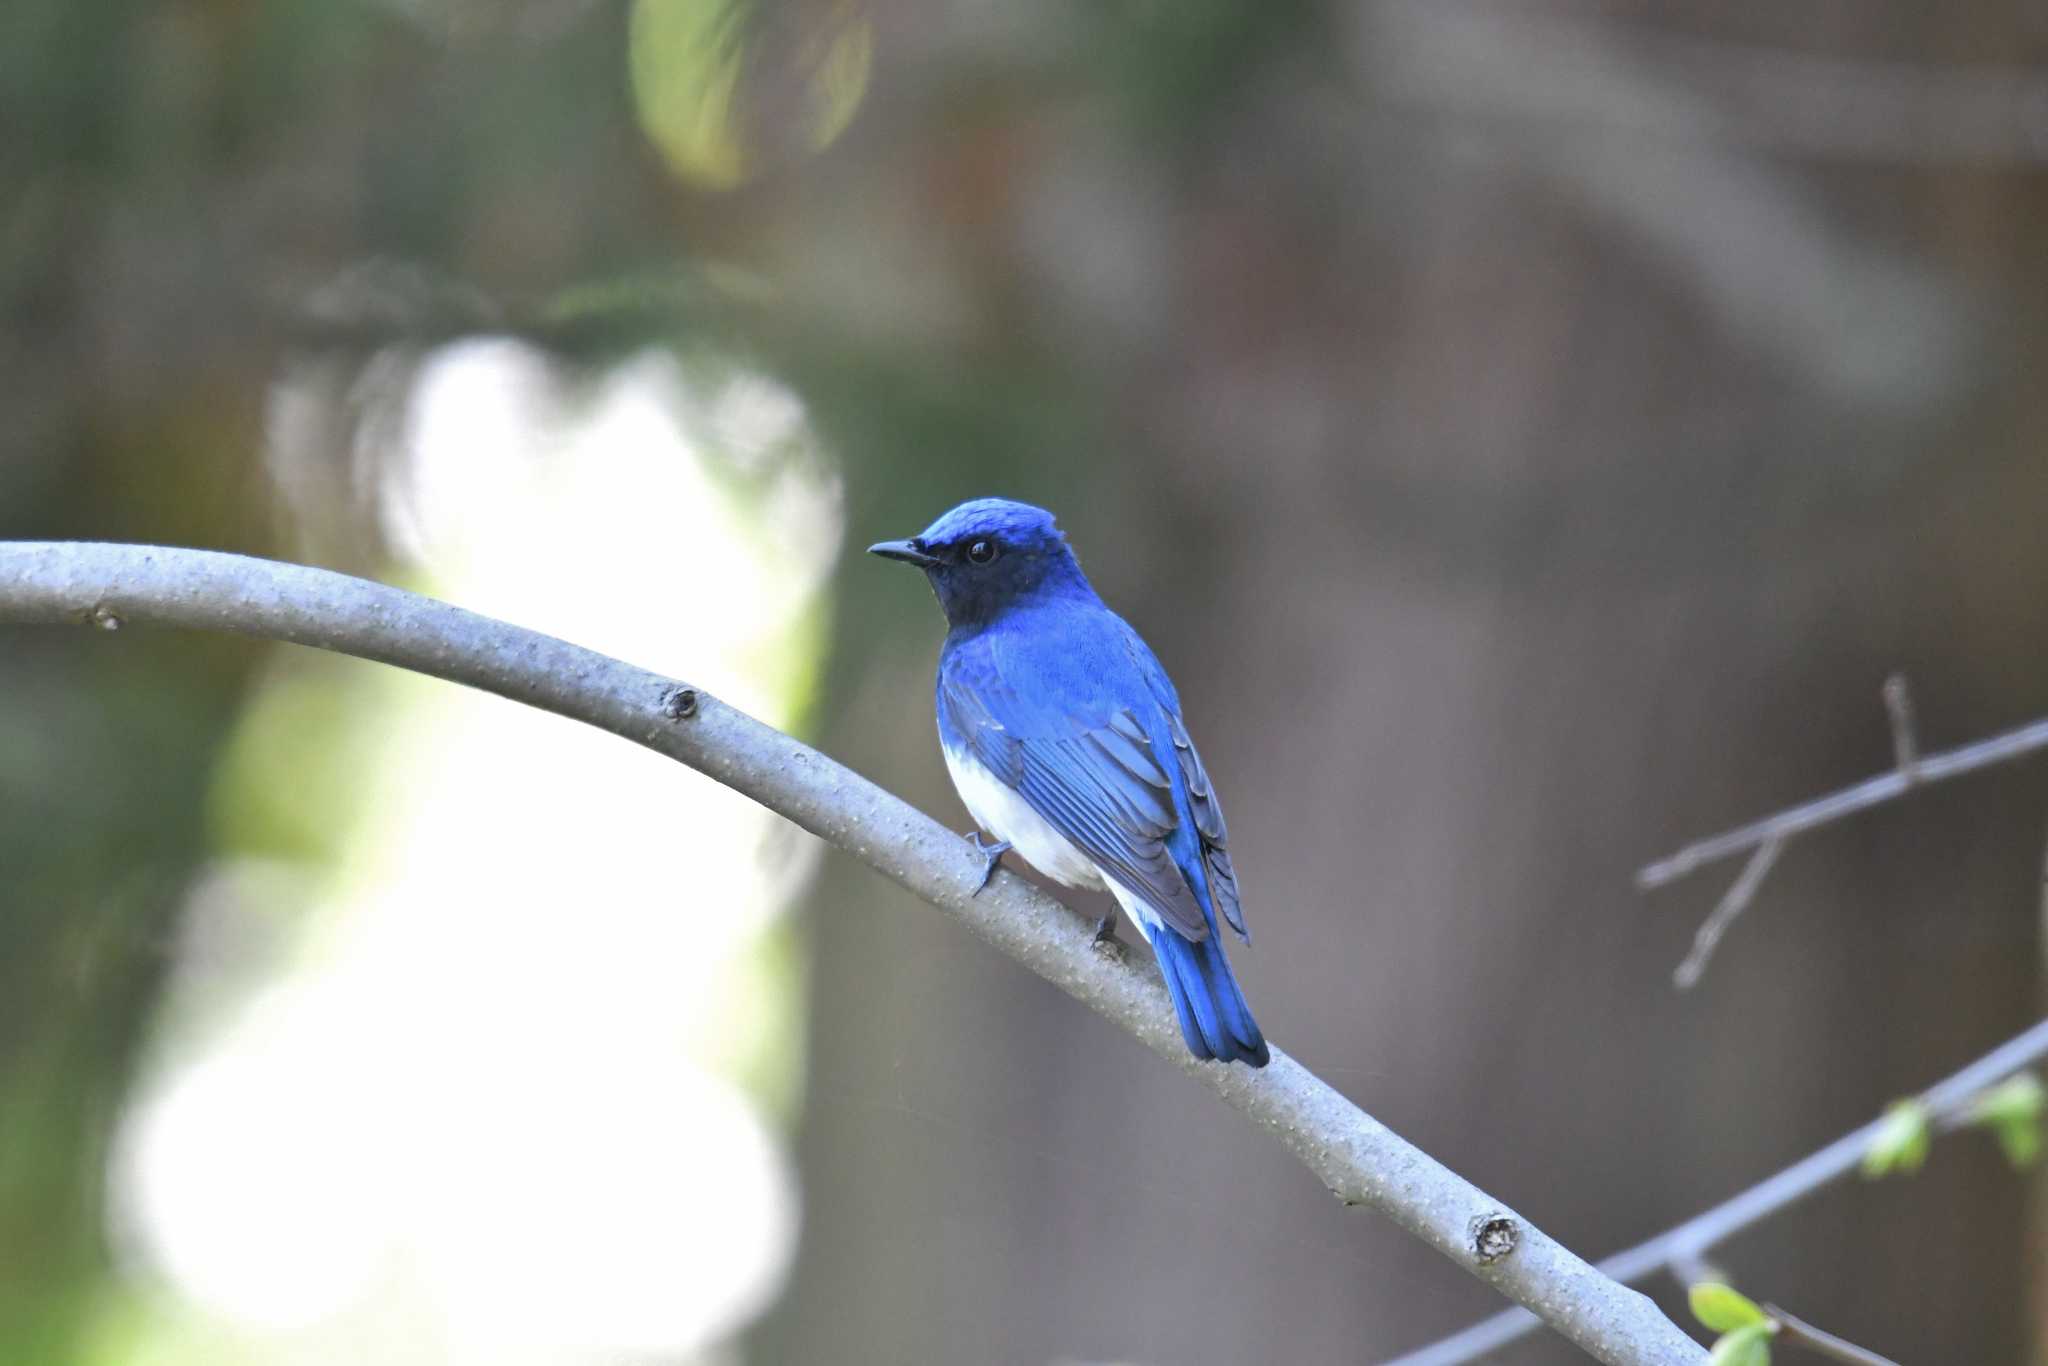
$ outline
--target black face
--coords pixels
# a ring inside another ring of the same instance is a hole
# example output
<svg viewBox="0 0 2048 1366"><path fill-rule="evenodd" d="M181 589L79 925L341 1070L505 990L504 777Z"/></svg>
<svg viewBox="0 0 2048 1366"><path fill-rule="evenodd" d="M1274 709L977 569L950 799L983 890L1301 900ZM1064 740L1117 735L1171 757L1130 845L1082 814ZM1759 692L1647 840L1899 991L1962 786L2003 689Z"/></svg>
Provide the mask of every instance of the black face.
<svg viewBox="0 0 2048 1366"><path fill-rule="evenodd" d="M869 548L871 553L923 568L950 622L956 625L983 625L1007 608L1067 590L1087 591L1085 579L1049 515L1022 505L985 500L947 513L922 535L905 541L883 542Z"/></svg>

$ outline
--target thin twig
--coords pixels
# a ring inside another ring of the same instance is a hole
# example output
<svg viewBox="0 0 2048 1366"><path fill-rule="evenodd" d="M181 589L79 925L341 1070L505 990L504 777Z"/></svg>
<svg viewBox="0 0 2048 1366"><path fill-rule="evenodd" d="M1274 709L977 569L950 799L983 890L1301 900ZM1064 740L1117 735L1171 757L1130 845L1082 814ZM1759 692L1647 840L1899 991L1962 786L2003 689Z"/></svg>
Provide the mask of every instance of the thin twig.
<svg viewBox="0 0 2048 1366"><path fill-rule="evenodd" d="M1720 940L1733 922L1747 909L1763 879L1770 870L1783 846L1782 839L1773 837L1760 845L1736 881L1697 931L1692 948L1674 972L1674 983L1682 991L1697 984Z"/></svg>
<svg viewBox="0 0 2048 1366"><path fill-rule="evenodd" d="M1080 917L1021 878L1001 874L978 897L984 862L958 835L828 758L695 688L568 643L390 587L311 568L203 551L70 543L0 543L0 622L89 625L112 630L131 623L235 632L353 654L477 688L591 724L687 764L836 845L957 919L993 945L1124 1029L1266 1129L1348 1205L1370 1205L1511 1299L1529 1306L1585 1351L1614 1366L1700 1366L1705 1352L1645 1296L1605 1277L1529 1223L1394 1134L1278 1049L1264 1070L1195 1061L1188 1055L1159 979L1097 952Z"/></svg>
<svg viewBox="0 0 2048 1366"><path fill-rule="evenodd" d="M1669 857L1641 868L1635 879L1644 890L1665 886L1706 864L1751 850L1772 839L1781 841L1899 797L1916 785L1931 784L2030 755L2048 746L2048 718L1956 749L1917 758L1910 778L1896 769L1829 795L1689 845Z"/></svg>
<svg viewBox="0 0 2048 1366"><path fill-rule="evenodd" d="M1765 1304L1764 1311L1778 1323L1777 1338L1781 1341L1798 1344L1824 1356L1856 1366L1900 1366L1897 1362L1861 1347L1802 1320L1775 1304Z"/></svg>
<svg viewBox="0 0 2048 1366"><path fill-rule="evenodd" d="M1857 1169L1866 1150L1886 1120L1880 1116L1744 1192L1675 1227L1601 1261L1598 1269L1616 1280L1633 1284L1685 1262L1703 1263L1707 1253L1732 1236L1768 1218ZM2048 1020L2041 1021L1921 1093L1917 1100L1943 1124L1952 1123L1981 1092L2048 1055ZM1508 1310L1392 1361L1385 1366L1458 1366L1518 1339L1538 1325L1535 1317L1523 1310Z"/></svg>
<svg viewBox="0 0 2048 1366"><path fill-rule="evenodd" d="M1686 1287L1707 1282L1732 1283L1733 1279L1727 1272L1707 1259L1705 1247L1688 1247L1674 1247L1665 1267L1679 1284Z"/></svg>
<svg viewBox="0 0 2048 1366"><path fill-rule="evenodd" d="M1894 673L1887 678L1881 690L1891 726L1896 769L1910 786L1917 778L1917 742L1909 683L1904 673Z"/></svg>

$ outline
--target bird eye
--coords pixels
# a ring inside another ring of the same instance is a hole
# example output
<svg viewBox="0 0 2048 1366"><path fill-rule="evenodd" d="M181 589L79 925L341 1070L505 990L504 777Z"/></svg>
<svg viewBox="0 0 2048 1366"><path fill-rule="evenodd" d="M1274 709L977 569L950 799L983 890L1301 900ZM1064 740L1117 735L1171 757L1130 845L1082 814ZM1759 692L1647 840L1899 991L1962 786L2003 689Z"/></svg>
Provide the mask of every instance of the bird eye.
<svg viewBox="0 0 2048 1366"><path fill-rule="evenodd" d="M969 560L976 564L986 565L996 559L1000 550L995 541L987 539L977 539L968 546L966 553Z"/></svg>

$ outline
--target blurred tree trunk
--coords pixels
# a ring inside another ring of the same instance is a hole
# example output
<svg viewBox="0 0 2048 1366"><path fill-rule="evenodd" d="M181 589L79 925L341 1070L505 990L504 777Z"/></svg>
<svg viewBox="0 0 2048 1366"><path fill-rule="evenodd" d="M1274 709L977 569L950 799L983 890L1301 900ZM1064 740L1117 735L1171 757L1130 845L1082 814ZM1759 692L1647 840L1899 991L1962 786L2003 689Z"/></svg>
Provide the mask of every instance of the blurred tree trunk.
<svg viewBox="0 0 2048 1366"><path fill-rule="evenodd" d="M850 443L857 468L895 457L929 497L875 496L853 538L906 534L957 497L996 491L1053 505L1103 592L1146 633L1174 673L1229 811L1256 942L1243 976L1271 1035L1420 1144L1595 1255L1673 1223L1823 1143L2022 1026L2038 1001L2033 903L2043 777L2031 766L1972 780L1794 844L1697 991L1676 994L1669 975L1733 867L1645 900L1631 872L1681 842L1887 766L1879 682L1895 667L1913 676L1927 747L1956 743L2048 711L2039 663L2048 631L2040 400L2001 379L2041 346L2040 201L2031 181L1763 163L1743 183L1794 196L1831 254L1866 250L1839 226L1884 201L1918 225L1916 266L1886 283L1804 279L1778 303L1825 355L1753 346L1653 221L1614 221L1587 186L1712 184L1741 148L1562 146L1546 168L1515 175L1521 130L1455 137L1403 120L1334 140L1284 92L1264 89L1241 104L1135 222L1169 224L1166 301L1132 321L1085 452L1001 461L917 426ZM1495 1306L1384 1227L1337 1209L1256 1136L1063 1002L887 890L841 868L822 880L806 1163L808 1230L794 1293L762 1337L763 1360L1371 1360L1455 1328ZM2024 1339L2015 1180L1990 1145L1957 1138L1913 1181L1839 1188L1723 1250L1746 1284L1902 1360L2017 1360ZM849 567L826 746L964 827L930 733L929 668L942 627L921 592ZM1832 365L1872 339L1849 302L1952 377L1909 399ZM1042 341L1081 333L1087 295L1061 274L1078 237L1016 265L1045 295L1019 325ZM2026 300L2010 330L1953 331L1924 298ZM1340 152L1376 151L1377 213ZM1005 162L1018 199L1066 170ZM1565 1362L1565 1346L1537 1338L1503 1359ZM1700 198L1704 239L1739 205ZM1138 181L1135 164L1087 183Z"/></svg>

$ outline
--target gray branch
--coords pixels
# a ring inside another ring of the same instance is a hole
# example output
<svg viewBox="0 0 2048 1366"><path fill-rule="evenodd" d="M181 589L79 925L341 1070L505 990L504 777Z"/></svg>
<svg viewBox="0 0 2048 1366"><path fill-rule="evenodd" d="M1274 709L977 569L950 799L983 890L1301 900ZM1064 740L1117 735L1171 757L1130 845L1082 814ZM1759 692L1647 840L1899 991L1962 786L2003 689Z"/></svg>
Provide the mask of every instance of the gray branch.
<svg viewBox="0 0 2048 1366"><path fill-rule="evenodd" d="M1857 1169L1886 1119L1878 1118L1849 1133L1757 1185L1690 1220L1598 1263L1598 1270L1619 1282L1636 1283L1667 1269L1700 1266L1715 1246ZM1969 1105L1983 1090L2017 1073L2048 1054L2048 1020L2043 1020L1925 1091L1917 1098L1936 1122L1947 1128L1960 1120ZM1384 1366L1461 1366L1523 1336L1537 1325L1537 1318L1521 1310L1508 1310L1428 1346L1388 1362Z"/></svg>
<svg viewBox="0 0 2048 1366"><path fill-rule="evenodd" d="M1882 694L1891 726L1895 764L1892 772L1689 845L1672 856L1641 868L1635 877L1639 887L1649 891L1683 878L1702 865L1751 850L1755 851L1742 873L1696 934L1695 944L1674 974L1675 985L1684 990L1696 985L1726 930L1748 907L1787 839L1908 793L1923 783L1940 781L2026 756L2048 746L2048 721L2042 721L1923 759L1919 756L1910 692L1905 675L1894 673L1883 683Z"/></svg>
<svg viewBox="0 0 2048 1366"><path fill-rule="evenodd" d="M338 651L463 684L593 725L691 766L839 847L953 917L991 944L1131 1034L1272 1134L1346 1204L1371 1206L1512 1300L1526 1306L1591 1355L1614 1366L1698 1366L1706 1353L1645 1296L1601 1274L1522 1218L1393 1133L1280 1050L1263 1071L1195 1061L1188 1055L1157 976L1111 961L1093 949L1082 919L1025 880L1003 873L977 898L982 861L958 835L841 765L698 689L574 645L401 590L317 569L212 552L110 544L0 542L0 622L86 625L112 630L132 624L230 632Z"/></svg>
<svg viewBox="0 0 2048 1366"><path fill-rule="evenodd" d="M1729 926L1747 909L1763 879L1768 873L1782 846L1775 837L1760 845L1739 877L1696 933L1694 945L1674 973L1674 984L1683 991L1696 985Z"/></svg>
<svg viewBox="0 0 2048 1366"><path fill-rule="evenodd" d="M1902 796L1920 785L1936 783L2001 763L2013 761L2048 747L2048 718L1955 749L1916 758L1908 750L1904 755L1910 762L1848 788L1689 845L1669 857L1643 867L1636 875L1638 886L1646 890L1665 886L1710 863L1800 834Z"/></svg>
<svg viewBox="0 0 2048 1366"><path fill-rule="evenodd" d="M1818 1328L1774 1304L1763 1305L1766 1314L1779 1325L1776 1335L1779 1340L1798 1344L1819 1355L1854 1366L1899 1366L1899 1363Z"/></svg>

